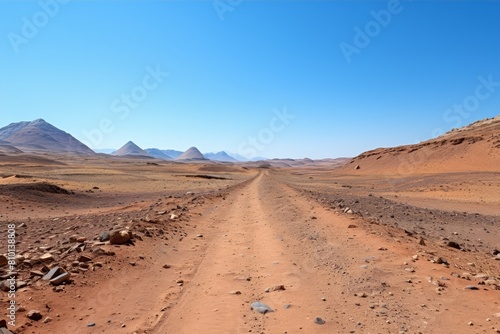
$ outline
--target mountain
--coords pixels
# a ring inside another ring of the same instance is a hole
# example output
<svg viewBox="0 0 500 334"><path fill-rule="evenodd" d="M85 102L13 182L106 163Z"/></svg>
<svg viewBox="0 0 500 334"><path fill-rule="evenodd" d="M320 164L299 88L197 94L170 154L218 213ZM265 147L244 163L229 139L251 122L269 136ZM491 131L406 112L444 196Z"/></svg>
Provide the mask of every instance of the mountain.
<svg viewBox="0 0 500 334"><path fill-rule="evenodd" d="M208 160L203 155L196 147L191 147L177 158L174 160L187 161L204 161Z"/></svg>
<svg viewBox="0 0 500 334"><path fill-rule="evenodd" d="M161 152L165 154L174 159L175 159L182 155L185 152L169 149L167 150L161 150Z"/></svg>
<svg viewBox="0 0 500 334"><path fill-rule="evenodd" d="M363 173L407 175L409 174L422 173L485 171L498 172L500 164L500 115L493 118L481 120L459 129L454 129L439 137L422 142L418 144L401 146L390 148L380 148L363 153L353 159L343 167L350 172Z"/></svg>
<svg viewBox="0 0 500 334"><path fill-rule="evenodd" d="M152 156L131 141L130 141L125 144L125 145L115 152L114 151L113 155L118 156L131 156L146 157L151 158Z"/></svg>
<svg viewBox="0 0 500 334"><path fill-rule="evenodd" d="M216 153L206 153L204 154L205 158L206 158L213 161L226 162L238 162L238 160L232 157L225 152L223 151Z"/></svg>
<svg viewBox="0 0 500 334"><path fill-rule="evenodd" d="M42 152L61 153L70 153L87 155L91 155L95 154L92 150L69 134L53 126L42 119L32 121L13 123L0 129L0 140L5 144L13 146L18 149L30 153Z"/></svg>
<svg viewBox="0 0 500 334"><path fill-rule="evenodd" d="M166 154L161 150L154 148L147 148L149 149L145 149L145 152L156 158L166 160L172 160L174 159L170 156Z"/></svg>

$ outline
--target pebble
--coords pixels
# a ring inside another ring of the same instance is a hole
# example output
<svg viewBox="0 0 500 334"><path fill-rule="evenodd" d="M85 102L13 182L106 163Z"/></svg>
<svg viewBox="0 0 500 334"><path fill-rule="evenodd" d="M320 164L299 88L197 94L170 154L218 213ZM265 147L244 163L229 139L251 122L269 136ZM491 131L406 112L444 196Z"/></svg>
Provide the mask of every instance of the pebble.
<svg viewBox="0 0 500 334"><path fill-rule="evenodd" d="M36 310L32 310L28 312L26 316L31 320L37 321L41 320L43 316L42 315L40 311Z"/></svg>
<svg viewBox="0 0 500 334"><path fill-rule="evenodd" d="M259 313L264 314L268 313L269 312L274 312L274 310L265 304L260 302L253 302L251 305L251 309Z"/></svg>

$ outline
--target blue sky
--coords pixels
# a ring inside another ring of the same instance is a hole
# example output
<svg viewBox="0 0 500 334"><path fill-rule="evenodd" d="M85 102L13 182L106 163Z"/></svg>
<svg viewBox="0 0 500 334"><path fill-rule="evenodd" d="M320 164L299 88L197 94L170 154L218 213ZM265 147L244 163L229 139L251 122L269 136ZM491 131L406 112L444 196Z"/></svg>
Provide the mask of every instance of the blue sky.
<svg viewBox="0 0 500 334"><path fill-rule="evenodd" d="M225 150L242 154L270 157L313 158L353 156L369 149L419 142L455 127L500 114L500 3L492 1L369 1L190 1L90 1L45 0L41 1L0 1L0 126L19 121L41 118L70 133L93 148L118 148L130 139L142 147L185 149L196 145L202 152Z"/></svg>

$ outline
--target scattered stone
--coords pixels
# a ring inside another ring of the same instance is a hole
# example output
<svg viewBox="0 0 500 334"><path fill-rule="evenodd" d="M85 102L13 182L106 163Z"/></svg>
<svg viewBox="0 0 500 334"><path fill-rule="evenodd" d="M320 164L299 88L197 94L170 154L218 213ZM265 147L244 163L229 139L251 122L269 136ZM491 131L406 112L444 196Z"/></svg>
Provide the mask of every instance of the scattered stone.
<svg viewBox="0 0 500 334"><path fill-rule="evenodd" d="M67 272L64 273L50 280L50 283L57 286L61 284L69 279L71 275Z"/></svg>
<svg viewBox="0 0 500 334"><path fill-rule="evenodd" d="M55 286L53 289L53 291L58 293L64 291L64 286Z"/></svg>
<svg viewBox="0 0 500 334"><path fill-rule="evenodd" d="M45 274L42 272L38 270L34 270L30 271L30 276L33 277L37 276L39 277L43 277Z"/></svg>
<svg viewBox="0 0 500 334"><path fill-rule="evenodd" d="M264 314L268 313L269 312L274 312L274 310L265 304L264 304L260 302L253 302L251 305L251 309L259 313Z"/></svg>
<svg viewBox="0 0 500 334"><path fill-rule="evenodd" d="M131 238L132 236L130 231L125 229L121 230L119 230L113 231L110 235L110 243L113 244L119 245L127 243Z"/></svg>
<svg viewBox="0 0 500 334"><path fill-rule="evenodd" d="M59 267L54 267L46 274L45 275L42 279L45 280L50 280L66 272L65 271L63 268Z"/></svg>
<svg viewBox="0 0 500 334"><path fill-rule="evenodd" d="M454 248L459 250L461 249L460 245L456 242L452 241L449 241L447 244L448 247Z"/></svg>
<svg viewBox="0 0 500 334"><path fill-rule="evenodd" d="M41 256L40 255L40 260L43 262L50 262L54 261L54 258L52 254L50 253L46 253Z"/></svg>
<svg viewBox="0 0 500 334"><path fill-rule="evenodd" d="M42 315L40 311L36 310L30 310L32 311L28 312L26 316L31 320L37 321L41 320L43 316Z"/></svg>
<svg viewBox="0 0 500 334"><path fill-rule="evenodd" d="M315 324L322 325L326 324L326 321L319 317L318 317L314 320Z"/></svg>
<svg viewBox="0 0 500 334"><path fill-rule="evenodd" d="M8 264L8 260L6 256L2 255L0 255L0 267L4 266Z"/></svg>
<svg viewBox="0 0 500 334"><path fill-rule="evenodd" d="M479 288L477 286L469 285L464 288L467 290L479 290Z"/></svg>
<svg viewBox="0 0 500 334"><path fill-rule="evenodd" d="M76 260L79 262L91 262L92 260L93 259L89 257L84 255L82 255Z"/></svg>

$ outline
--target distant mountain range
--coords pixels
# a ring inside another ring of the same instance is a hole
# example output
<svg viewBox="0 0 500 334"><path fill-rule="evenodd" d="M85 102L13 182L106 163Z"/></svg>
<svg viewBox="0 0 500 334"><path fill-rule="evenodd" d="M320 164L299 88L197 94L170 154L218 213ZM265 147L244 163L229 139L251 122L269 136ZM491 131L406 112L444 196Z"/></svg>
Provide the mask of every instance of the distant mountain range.
<svg viewBox="0 0 500 334"><path fill-rule="evenodd" d="M130 140L124 146L117 150L109 149L92 150L69 134L55 127L42 119L13 123L0 129L0 154L47 153L86 155L105 154L120 157L159 159L168 161L189 162L206 162L211 161L227 163L243 163L249 166L261 166L264 159L268 165L277 167L304 166L316 163L309 159L295 160L291 159L271 160L261 157L249 159L237 154L223 151L219 152L202 154L196 147L192 147L184 152L170 149L149 148L144 150ZM317 161L317 163L331 164L328 160Z"/></svg>

